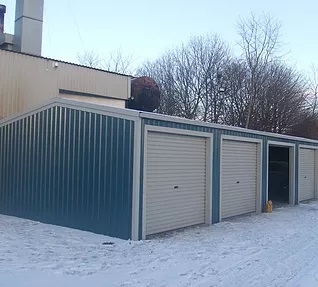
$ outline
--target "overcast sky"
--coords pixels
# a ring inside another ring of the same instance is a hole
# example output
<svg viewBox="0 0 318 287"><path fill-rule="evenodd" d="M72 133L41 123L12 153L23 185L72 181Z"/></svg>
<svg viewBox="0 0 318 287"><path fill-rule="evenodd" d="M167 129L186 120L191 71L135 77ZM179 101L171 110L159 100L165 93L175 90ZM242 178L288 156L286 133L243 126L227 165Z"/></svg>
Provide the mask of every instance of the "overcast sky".
<svg viewBox="0 0 318 287"><path fill-rule="evenodd" d="M281 22L282 26L282 39L285 44L283 52L290 52L287 58L290 64L297 66L299 70L305 70L312 64L318 65L318 0L312 0L195 0L133 0L84 0L45 0L43 40L43 56L74 62L77 62L77 54L85 50L93 50L102 55L120 47L126 54L133 54L137 62L157 57L167 49L175 46L195 35L203 35L207 33L217 33L235 49L237 38L236 23L239 18L247 18L252 12L258 15L264 12L268 13ZM9 33L13 33L14 27L15 0L0 0L0 3L7 5L6 23L5 30Z"/></svg>

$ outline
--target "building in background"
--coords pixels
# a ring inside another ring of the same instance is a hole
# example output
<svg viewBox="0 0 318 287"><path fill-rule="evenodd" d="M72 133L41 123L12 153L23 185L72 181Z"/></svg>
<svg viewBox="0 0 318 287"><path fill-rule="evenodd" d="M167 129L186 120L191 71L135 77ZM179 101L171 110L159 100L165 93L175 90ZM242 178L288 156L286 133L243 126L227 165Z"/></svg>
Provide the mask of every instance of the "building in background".
<svg viewBox="0 0 318 287"><path fill-rule="evenodd" d="M0 117L5 118L21 112L31 107L41 104L49 99L58 97L90 102L124 108L130 94L131 77L90 68L27 54L5 50L0 50Z"/></svg>
<svg viewBox="0 0 318 287"><path fill-rule="evenodd" d="M125 108L126 102L130 96L131 77L127 75L123 75L119 74L60 61L41 57L43 13L44 0L16 0L15 29L14 35L4 33L4 17L6 10L4 5L0 5L0 118L5 118L21 112L26 109L44 102L48 99L58 97L90 102Z"/></svg>

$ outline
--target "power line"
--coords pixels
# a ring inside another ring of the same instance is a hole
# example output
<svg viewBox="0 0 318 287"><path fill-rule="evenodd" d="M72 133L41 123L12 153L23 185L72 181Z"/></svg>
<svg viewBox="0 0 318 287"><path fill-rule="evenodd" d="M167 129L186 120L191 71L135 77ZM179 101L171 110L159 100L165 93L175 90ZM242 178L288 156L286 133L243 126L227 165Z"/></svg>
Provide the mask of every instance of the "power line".
<svg viewBox="0 0 318 287"><path fill-rule="evenodd" d="M75 18L72 12L72 11L69 0L67 0L67 2L68 8L72 18L73 22L75 26L80 40L84 50L86 50L84 42L79 29Z"/></svg>
<svg viewBox="0 0 318 287"><path fill-rule="evenodd" d="M48 37L50 45L52 44L51 37L51 35L49 25L49 21L47 21L48 17L47 16L47 9L45 4L44 6L44 18L47 29L48 35Z"/></svg>

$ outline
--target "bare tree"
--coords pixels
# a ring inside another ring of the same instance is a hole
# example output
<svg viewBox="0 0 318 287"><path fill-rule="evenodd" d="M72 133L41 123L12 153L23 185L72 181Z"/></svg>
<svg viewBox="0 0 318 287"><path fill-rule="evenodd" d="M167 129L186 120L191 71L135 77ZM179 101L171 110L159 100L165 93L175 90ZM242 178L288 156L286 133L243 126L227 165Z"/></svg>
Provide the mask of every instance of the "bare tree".
<svg viewBox="0 0 318 287"><path fill-rule="evenodd" d="M246 122L246 118L248 107L249 101L247 89L248 87L248 70L245 62L237 59L232 59L228 64L223 71L223 84L226 89L224 97L225 101L224 106L224 124L230 125L234 126L245 127Z"/></svg>
<svg viewBox="0 0 318 287"><path fill-rule="evenodd" d="M216 35L208 35L204 37L195 37L190 40L188 47L193 59L192 69L194 74L194 78L197 89L193 91L199 96L200 104L199 114L198 115L201 120L214 123L223 123L224 119L224 94L220 91L223 86L223 79L222 77L223 71L229 61L230 57L228 46Z"/></svg>
<svg viewBox="0 0 318 287"><path fill-rule="evenodd" d="M191 119L199 119L212 122L219 122L222 117L223 101L221 96L218 91L219 84L217 74L221 71L229 57L229 52L225 43L217 35L206 35L208 36L194 37L177 49L171 50L154 62L148 62L141 67L138 72L139 75L147 75L153 77L160 86L162 94L161 105L158 111L167 114L180 116Z"/></svg>
<svg viewBox="0 0 318 287"><path fill-rule="evenodd" d="M307 112L306 107L306 97L305 82L301 76L293 69L280 62L271 62L263 70L264 78L257 88L258 92L253 101L253 109L250 113L250 123L249 128L259 130L280 133L290 133L295 123L299 123ZM250 82L248 65L242 60L233 60L226 69L224 73L227 88L226 92L225 113L225 124L244 127L246 123L247 112L250 104L250 98L248 92Z"/></svg>
<svg viewBox="0 0 318 287"><path fill-rule="evenodd" d="M280 47L280 24L268 15L264 14L263 16L257 18L254 14L248 20L241 20L238 24L238 33L240 37L239 44L243 53L243 57L245 60L247 65L249 77L248 91L248 107L245 126L247 128L249 127L254 105L260 89L266 78L266 73L264 73L268 65L273 61L277 61L280 57L277 53Z"/></svg>
<svg viewBox="0 0 318 287"><path fill-rule="evenodd" d="M102 63L102 67L107 70L120 73L125 73L125 74L129 73L132 74L134 70L133 69L133 64L135 60L133 54L131 54L125 55L121 48L116 50L112 51L109 55L103 58Z"/></svg>
<svg viewBox="0 0 318 287"><path fill-rule="evenodd" d="M100 57L96 52L87 50L82 53L78 54L77 57L80 64L83 65L93 68L101 68L101 61Z"/></svg>
<svg viewBox="0 0 318 287"><path fill-rule="evenodd" d="M313 75L309 86L295 69L288 66L281 61L283 56L279 53L280 45L280 26L274 19L267 15L256 18L253 14L249 19L239 21L238 28L242 57L233 57L226 43L221 40L217 35L209 35L192 38L187 42L174 49L170 50L154 61L149 61L143 64L137 71L137 76L149 76L155 80L161 89L161 101L157 112L170 115L202 120L207 122L225 124L278 133L313 136L313 129L317 126L318 96L318 75L317 70L313 68ZM132 55L124 56L123 52L119 49L102 58L91 52L80 58L81 62L90 66L95 66L117 72L130 73L133 62Z"/></svg>
<svg viewBox="0 0 318 287"><path fill-rule="evenodd" d="M127 74L128 73L133 73L133 65L134 59L132 54L126 56L121 49L116 49L118 50L111 51L107 56L103 57L94 51L85 51L82 53L77 55L78 60L80 64L90 67L95 68L103 69L114 72Z"/></svg>
<svg viewBox="0 0 318 287"><path fill-rule="evenodd" d="M308 92L308 99L307 97L308 103L308 107L312 115L317 115L318 111L318 69L313 64L311 67L311 73L308 83L309 81Z"/></svg>
<svg viewBox="0 0 318 287"><path fill-rule="evenodd" d="M251 116L251 128L259 130L263 130L278 133L290 133L291 130L295 123L300 122L303 116L306 112L306 96L305 83L302 77L293 69L283 64L277 62L273 62L267 67L266 80L261 87L254 108L254 112Z"/></svg>
<svg viewBox="0 0 318 287"><path fill-rule="evenodd" d="M314 139L318 139L318 69L313 65L309 68L311 68L311 72L305 88L306 90L306 96L305 111L304 111L301 119L295 123L292 129L291 134L299 136L306 137Z"/></svg>
<svg viewBox="0 0 318 287"><path fill-rule="evenodd" d="M143 76L145 75L150 77L154 79L160 87L161 93L160 105L157 110L158 113L176 116L182 116L180 105L177 98L174 75L173 74L173 69L174 63L171 55L167 54L153 62L148 61L142 65L137 72L137 75Z"/></svg>

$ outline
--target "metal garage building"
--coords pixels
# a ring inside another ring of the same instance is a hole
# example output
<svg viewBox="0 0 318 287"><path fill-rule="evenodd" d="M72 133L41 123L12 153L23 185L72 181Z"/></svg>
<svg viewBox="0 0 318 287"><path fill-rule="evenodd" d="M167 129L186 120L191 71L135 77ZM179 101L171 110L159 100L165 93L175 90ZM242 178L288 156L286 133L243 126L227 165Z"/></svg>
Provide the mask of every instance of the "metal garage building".
<svg viewBox="0 0 318 287"><path fill-rule="evenodd" d="M57 98L40 107L15 117L0 122L0 213L7 214L129 239L138 240L152 234L193 225L216 223L226 218L247 213L258 213L264 211L267 200L271 199L291 205L317 197L317 141L226 126L205 123L178 118Z"/></svg>

